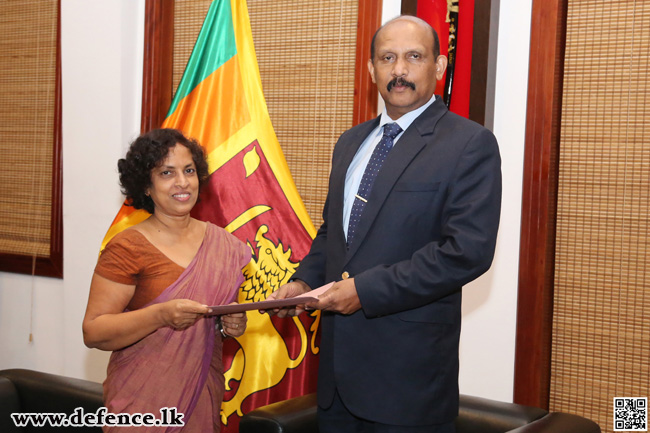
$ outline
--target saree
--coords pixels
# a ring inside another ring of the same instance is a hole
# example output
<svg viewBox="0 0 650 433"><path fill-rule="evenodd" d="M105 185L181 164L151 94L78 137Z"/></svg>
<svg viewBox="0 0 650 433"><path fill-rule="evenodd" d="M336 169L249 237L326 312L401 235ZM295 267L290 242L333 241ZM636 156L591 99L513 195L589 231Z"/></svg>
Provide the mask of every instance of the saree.
<svg viewBox="0 0 650 433"><path fill-rule="evenodd" d="M179 418L174 419L163 415L165 408L173 408L180 414L185 425L144 426L147 432L199 432L220 431L220 408L224 392L223 366L221 360L222 338L215 335L215 317L203 317L192 326L183 330L176 330L170 327L163 327L130 346L114 351L111 355L104 384L104 402L110 414L152 414L167 424L174 424ZM208 305L220 305L232 302L243 279L242 268L251 260L250 248L224 230L212 224L208 223L203 241L195 257L178 279L144 307L174 299L190 299ZM144 431L142 427L103 426L104 432Z"/></svg>

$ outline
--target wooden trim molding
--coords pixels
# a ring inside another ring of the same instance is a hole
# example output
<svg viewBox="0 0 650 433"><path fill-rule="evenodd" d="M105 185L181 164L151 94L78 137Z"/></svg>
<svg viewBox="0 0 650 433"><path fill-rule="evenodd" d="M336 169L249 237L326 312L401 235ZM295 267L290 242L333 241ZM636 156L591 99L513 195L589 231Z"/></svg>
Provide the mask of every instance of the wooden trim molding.
<svg viewBox="0 0 650 433"><path fill-rule="evenodd" d="M63 278L63 226L62 209L63 205L62 196L62 98L61 61L61 1L59 0L57 7L57 35L56 50L55 83L53 131L52 188L50 234L50 253L48 257L36 257L23 255L0 253L0 271L52 277Z"/></svg>
<svg viewBox="0 0 650 433"><path fill-rule="evenodd" d="M42 265L42 269L49 268L48 276L63 277L63 219L62 215L63 201L62 187L63 183L62 146L62 78L61 55L61 1L59 0L58 4L57 21L57 40L55 102L53 141L53 159L52 202L50 256L48 266ZM39 275L46 275L40 272Z"/></svg>
<svg viewBox="0 0 650 433"><path fill-rule="evenodd" d="M548 409L549 402L554 264L560 116L561 112L564 45L566 34L566 0L533 0L532 13L525 148L518 292L516 343L515 353L514 402Z"/></svg>
<svg viewBox="0 0 650 433"><path fill-rule="evenodd" d="M172 60L174 25L174 0L146 0L145 7L144 53L143 66L143 88L141 118L141 133L160 127L165 118L172 101L173 84L172 80L173 68Z"/></svg>
<svg viewBox="0 0 650 433"><path fill-rule="evenodd" d="M375 32L381 24L381 16L382 12L381 3L374 0L359 0L358 13L358 26L355 67L355 76L353 106L353 126L376 117L377 115L378 92L368 72L367 63L370 56L370 50L372 38Z"/></svg>

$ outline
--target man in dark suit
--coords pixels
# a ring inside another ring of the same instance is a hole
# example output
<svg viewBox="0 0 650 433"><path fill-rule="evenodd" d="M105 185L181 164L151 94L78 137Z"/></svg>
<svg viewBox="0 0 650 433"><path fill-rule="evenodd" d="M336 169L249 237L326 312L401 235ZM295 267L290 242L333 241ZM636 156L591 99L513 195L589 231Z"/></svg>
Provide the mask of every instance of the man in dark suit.
<svg viewBox="0 0 650 433"><path fill-rule="evenodd" d="M282 317L301 313L306 308L317 308L323 311L318 390L320 432L453 432L458 408L458 353L460 332L462 287L489 269L493 258L500 212L501 192L500 158L496 138L485 128L448 111L440 97L433 96L437 81L443 77L448 60L439 54L439 44L434 29L421 19L403 16L390 21L377 31L373 39L369 71L386 104L381 117L356 126L342 134L334 148L328 194L323 213L324 222L292 281L270 296L271 300L292 297L332 281L337 281L317 302L273 312Z"/></svg>

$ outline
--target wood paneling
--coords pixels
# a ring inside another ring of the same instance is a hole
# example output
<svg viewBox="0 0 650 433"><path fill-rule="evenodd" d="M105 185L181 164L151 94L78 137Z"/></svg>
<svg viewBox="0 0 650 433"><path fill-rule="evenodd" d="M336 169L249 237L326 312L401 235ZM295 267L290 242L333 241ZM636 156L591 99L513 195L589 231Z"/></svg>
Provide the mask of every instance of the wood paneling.
<svg viewBox="0 0 650 433"><path fill-rule="evenodd" d="M381 24L381 18L382 10L380 2L373 0L359 0L359 23L357 39L355 68L356 72L355 79L355 88L352 125L356 125L377 116L377 112L378 92L368 72L367 63L370 57L370 49L372 38L375 32Z"/></svg>
<svg viewBox="0 0 650 433"><path fill-rule="evenodd" d="M145 6L144 56L143 65L143 88L141 122L141 131L145 132L160 126L165 118L172 101L172 60L174 28L173 24L174 14L174 0L147 0Z"/></svg>
<svg viewBox="0 0 650 433"><path fill-rule="evenodd" d="M532 15L525 148L518 292L514 402L548 409L549 397L553 294L553 285L558 164L559 128L562 88L566 11L566 0L533 0Z"/></svg>

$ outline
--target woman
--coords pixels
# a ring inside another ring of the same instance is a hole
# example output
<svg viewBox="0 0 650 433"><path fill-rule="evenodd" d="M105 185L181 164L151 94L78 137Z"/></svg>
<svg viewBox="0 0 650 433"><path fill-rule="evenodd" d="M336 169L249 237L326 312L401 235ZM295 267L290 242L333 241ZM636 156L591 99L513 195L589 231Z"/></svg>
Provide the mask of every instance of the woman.
<svg viewBox="0 0 650 433"><path fill-rule="evenodd" d="M148 219L116 235L107 245L100 257L92 279L88 304L83 323L84 342L88 347L112 351L104 387L104 400L109 413L153 413L158 419L160 408L175 408L183 414L184 432L220 430L219 411L224 392L223 366L221 360L222 337L243 335L246 325L246 315L241 313L222 316L220 323L213 317L206 317L210 306L232 302L243 279L241 269L251 260L250 248L220 227L191 218L190 212L197 201L202 184L207 180L208 170L203 151L199 144L173 129L158 129L142 135L133 142L125 158L118 161L121 186L129 204L152 214ZM179 431L178 427L157 427L158 431ZM221 325L221 332L215 332L215 325ZM103 427L107 432L116 427Z"/></svg>

